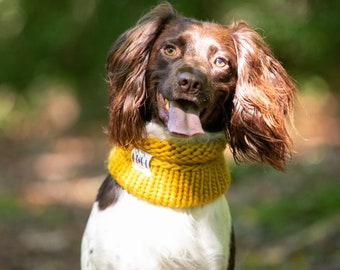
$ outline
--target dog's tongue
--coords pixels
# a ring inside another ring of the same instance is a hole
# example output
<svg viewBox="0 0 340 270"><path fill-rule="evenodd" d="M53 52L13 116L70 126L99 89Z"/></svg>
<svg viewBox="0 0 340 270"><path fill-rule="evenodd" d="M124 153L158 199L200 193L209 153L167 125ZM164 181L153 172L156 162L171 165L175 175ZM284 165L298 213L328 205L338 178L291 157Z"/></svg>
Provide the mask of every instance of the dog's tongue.
<svg viewBox="0 0 340 270"><path fill-rule="evenodd" d="M199 116L199 111L192 105L181 105L176 102L170 102L169 115L168 125L168 129L170 132L188 136L192 136L196 134L204 134L204 133Z"/></svg>

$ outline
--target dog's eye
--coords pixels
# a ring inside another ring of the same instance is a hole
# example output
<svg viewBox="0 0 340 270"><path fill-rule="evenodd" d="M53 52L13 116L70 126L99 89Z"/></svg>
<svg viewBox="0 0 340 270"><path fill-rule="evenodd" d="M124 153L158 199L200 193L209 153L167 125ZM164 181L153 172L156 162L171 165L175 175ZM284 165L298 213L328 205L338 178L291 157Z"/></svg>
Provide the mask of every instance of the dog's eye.
<svg viewBox="0 0 340 270"><path fill-rule="evenodd" d="M176 55L176 48L173 46L170 45L166 46L163 50L164 54L168 56L172 56Z"/></svg>
<svg viewBox="0 0 340 270"><path fill-rule="evenodd" d="M217 67L222 68L226 66L227 65L227 61L225 59L221 58L216 58L214 62L214 63Z"/></svg>

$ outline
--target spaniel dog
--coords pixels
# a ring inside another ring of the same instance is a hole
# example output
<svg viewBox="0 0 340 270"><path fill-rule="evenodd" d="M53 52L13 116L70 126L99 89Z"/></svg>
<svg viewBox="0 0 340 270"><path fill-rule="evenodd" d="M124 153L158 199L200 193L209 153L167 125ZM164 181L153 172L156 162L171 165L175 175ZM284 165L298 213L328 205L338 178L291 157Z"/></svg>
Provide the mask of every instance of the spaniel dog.
<svg viewBox="0 0 340 270"><path fill-rule="evenodd" d="M139 20L136 26L123 33L112 46L107 61L107 77L109 88L109 112L110 118L108 133L112 147L108 161L109 174L100 188L85 230L82 242L81 270L106 269L197 269L216 270L234 269L234 237L229 209L224 194L230 182L228 168L223 155L226 144L230 148L236 162L249 161L269 164L276 169L283 170L292 151L292 142L287 130L287 122L292 117L293 97L296 89L291 79L257 32L253 30L243 21L235 22L228 26L181 17L169 3L161 3Z"/></svg>

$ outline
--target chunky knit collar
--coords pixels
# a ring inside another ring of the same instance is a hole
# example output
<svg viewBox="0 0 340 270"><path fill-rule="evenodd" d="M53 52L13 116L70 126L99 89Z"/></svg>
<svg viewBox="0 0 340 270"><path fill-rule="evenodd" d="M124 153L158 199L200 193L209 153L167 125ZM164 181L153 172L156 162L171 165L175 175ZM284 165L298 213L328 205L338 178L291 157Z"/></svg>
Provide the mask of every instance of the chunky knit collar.
<svg viewBox="0 0 340 270"><path fill-rule="evenodd" d="M134 148L130 148L126 149L118 147L114 147L109 155L108 164L108 168L111 174L122 187L135 196L154 204L170 207L183 208L201 205L212 201L222 195L228 188L230 181L230 174L223 154L226 144L225 139L218 139L212 143L190 144L180 144L153 138L145 139L140 145L138 149Z"/></svg>

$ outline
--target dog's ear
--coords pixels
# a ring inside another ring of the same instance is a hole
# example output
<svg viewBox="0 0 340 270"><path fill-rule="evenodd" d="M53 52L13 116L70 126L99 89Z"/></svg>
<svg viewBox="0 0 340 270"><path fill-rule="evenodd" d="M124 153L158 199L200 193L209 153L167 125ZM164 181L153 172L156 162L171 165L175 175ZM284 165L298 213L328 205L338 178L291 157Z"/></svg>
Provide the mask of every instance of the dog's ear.
<svg viewBox="0 0 340 270"><path fill-rule="evenodd" d="M136 144L143 136L145 132L145 123L143 119L146 110L145 103L147 99L147 93L145 77L146 68L152 46L156 39L164 28L172 19L176 17L176 12L169 3L164 3L157 6L138 21L137 25L127 31L119 37L110 50L107 61L107 76L109 87L109 112L110 120L108 132L111 143L123 146L130 144Z"/></svg>
<svg viewBox="0 0 340 270"><path fill-rule="evenodd" d="M286 158L290 157L292 149L292 143L286 126L287 118L292 118L293 97L296 90L295 85L277 59L276 60L263 40L257 32L249 28L245 22L237 22L230 26L237 56L237 68L238 78L233 101L233 107L230 121L228 125L228 130L230 137L230 144L236 161L242 161L246 160L257 161L269 164L273 167L280 170L284 170Z"/></svg>

